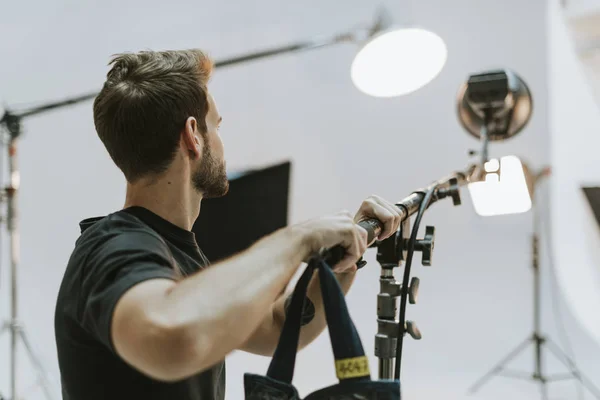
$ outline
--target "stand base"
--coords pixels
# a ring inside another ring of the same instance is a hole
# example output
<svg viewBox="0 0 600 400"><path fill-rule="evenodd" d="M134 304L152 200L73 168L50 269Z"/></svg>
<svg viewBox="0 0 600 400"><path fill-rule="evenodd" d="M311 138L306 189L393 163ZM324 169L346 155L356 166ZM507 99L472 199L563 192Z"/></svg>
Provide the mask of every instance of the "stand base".
<svg viewBox="0 0 600 400"><path fill-rule="evenodd" d="M531 337L527 338L487 373L480 378L468 391L469 394L473 394L477 391L488 381L496 375L515 379L519 379L536 382L540 385L541 396L543 400L548 400L548 383L562 380L575 379L579 381L595 398L600 400L600 390L584 376L580 372L572 360L550 339L536 333L534 333ZM531 344L535 346L535 352L536 370L532 373L528 373L516 371L512 371L505 369L505 365L512 360ZM542 351L545 346L571 371L569 373L552 375L544 375L541 370Z"/></svg>
<svg viewBox="0 0 600 400"><path fill-rule="evenodd" d="M53 400L54 396L52 395L51 386L46 373L41 363L35 354L24 329L18 322L13 320L5 323L0 331L2 335L5 331L9 331L15 337L22 342L29 357L38 375L38 383L41 387L47 399ZM0 393L0 400L22 400L20 398L4 398ZM15 397L15 393L12 393L12 396ZM16 387L11 390L15 391ZM16 370L12 372L16 374Z"/></svg>

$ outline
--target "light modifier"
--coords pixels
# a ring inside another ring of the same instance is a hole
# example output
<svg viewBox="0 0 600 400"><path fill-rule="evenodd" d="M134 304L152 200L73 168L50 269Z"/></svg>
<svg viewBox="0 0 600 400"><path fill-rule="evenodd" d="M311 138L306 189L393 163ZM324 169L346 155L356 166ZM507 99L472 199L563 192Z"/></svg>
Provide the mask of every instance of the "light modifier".
<svg viewBox="0 0 600 400"><path fill-rule="evenodd" d="M525 82L511 70L503 69L482 72L469 76L467 81L460 87L457 98L457 112L460 122L467 132L480 141L481 149L478 154L477 171L468 187L476 213L483 216L488 216L521 213L528 211L532 206L533 183L527 167L514 155L491 160L488 156L488 146L490 141L505 141L520 133L530 120L533 107L531 94Z"/></svg>
<svg viewBox="0 0 600 400"><path fill-rule="evenodd" d="M457 103L457 112L462 126L473 136L481 140L484 135L491 141L503 141L517 135L528 123L532 114L533 104L530 90L524 81L513 71L506 69L489 71L471 75L465 83L459 88Z"/></svg>
<svg viewBox="0 0 600 400"><path fill-rule="evenodd" d="M485 171L484 180L468 184L468 188L476 214L482 216L489 216L524 213L530 210L532 206L532 196L533 192L532 181L528 169L517 156L506 156L499 159L492 159L485 164Z"/></svg>
<svg viewBox="0 0 600 400"><path fill-rule="evenodd" d="M356 87L364 93L376 97L391 97L409 94L421 88L433 80L441 71L446 62L447 56L447 49L445 43L437 34L421 28L402 27L394 29L388 29L372 37L358 52L351 66L351 78Z"/></svg>

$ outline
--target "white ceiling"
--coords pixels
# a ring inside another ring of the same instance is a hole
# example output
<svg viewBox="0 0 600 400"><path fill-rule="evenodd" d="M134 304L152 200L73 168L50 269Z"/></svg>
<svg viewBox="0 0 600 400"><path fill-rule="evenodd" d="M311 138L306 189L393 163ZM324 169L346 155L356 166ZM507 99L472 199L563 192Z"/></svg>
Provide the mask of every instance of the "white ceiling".
<svg viewBox="0 0 600 400"><path fill-rule="evenodd" d="M425 0L421 1L384 1L396 19L409 19L435 31L446 40L449 52L448 64L436 80L418 92L398 99L372 99L358 92L350 83L349 68L355 47L348 45L281 57L217 71L211 87L224 118L223 132L231 169L244 168L290 157L295 161L291 219L295 221L343 208L355 209L363 198L374 192L394 201L466 164L466 151L478 144L460 128L455 115L455 97L459 86L470 73L497 67L513 68L529 85L534 95L534 116L522 135L492 148L492 155L521 154L536 168L548 161L546 98L545 0ZM215 59L339 31L370 21L380 3L355 0L255 1L86 1L64 0L49 2L31 0L7 3L0 15L0 99L9 105L32 104L100 88L111 53L150 49L198 47L208 50ZM408 398L462 398L469 384L528 334L531 326L528 257L530 214L485 220L475 217L465 190L462 207L453 208L449 202L433 207L423 222L438 227L434 267L415 270L422 279L421 303L408 311L419 322L425 338L420 343L407 342L403 386ZM91 104L84 104L28 120L21 150L23 237L23 314L46 363L57 374L52 335L52 301L81 218L121 207L123 190L121 179L92 131ZM373 254L368 255L372 268L361 275L348 300L367 350L372 355L378 272ZM319 360L329 354L326 334L300 356L297 382L303 392L332 383L333 365ZM264 371L266 360L235 355L229 366L230 399L240 399L241 376L246 370ZM535 392L535 388L499 379L478 398L521 398ZM593 346L581 332L576 331L580 350ZM0 364L0 391L3 386L4 366ZM530 369L529 358L522 365ZM39 298L49 299L41 306Z"/></svg>

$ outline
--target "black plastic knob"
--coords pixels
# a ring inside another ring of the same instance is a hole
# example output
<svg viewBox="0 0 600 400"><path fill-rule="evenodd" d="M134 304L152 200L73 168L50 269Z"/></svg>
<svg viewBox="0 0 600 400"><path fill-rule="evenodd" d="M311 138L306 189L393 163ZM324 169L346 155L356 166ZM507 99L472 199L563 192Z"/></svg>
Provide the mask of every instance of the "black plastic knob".
<svg viewBox="0 0 600 400"><path fill-rule="evenodd" d="M427 266L431 266L433 249L434 249L435 233L435 228L432 226L427 226L425 235L423 239L417 241L415 248L415 250L422 252L422 265Z"/></svg>
<svg viewBox="0 0 600 400"><path fill-rule="evenodd" d="M451 198L452 196L453 205L456 206L461 205L460 189L458 184L458 180L455 178L451 178L449 181L449 186L450 184L449 190Z"/></svg>

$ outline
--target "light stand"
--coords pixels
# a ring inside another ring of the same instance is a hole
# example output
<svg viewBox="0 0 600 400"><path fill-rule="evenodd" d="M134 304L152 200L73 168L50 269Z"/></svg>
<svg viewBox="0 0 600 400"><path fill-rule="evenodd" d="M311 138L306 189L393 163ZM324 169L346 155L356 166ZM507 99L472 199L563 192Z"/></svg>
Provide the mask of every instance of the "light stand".
<svg viewBox="0 0 600 400"><path fill-rule="evenodd" d="M424 238L416 240L411 247L411 240L415 233L415 228L411 234L410 217L414 214L418 214L414 224L417 230L422 212L433 203L446 197L451 197L455 206L461 204L459 188L473 180L476 167L471 165L465 172L459 172L433 183L426 188L416 191L408 197L396 204L400 211L402 222L398 232L390 237L373 245L377 247L377 260L381 266L380 291L377 297L377 316L378 330L375 336L375 355L379 360L379 379L399 379L404 335L408 333L413 339L421 340L421 334L415 322L405 320L407 302L416 305L420 280L416 277L410 277L410 267L413 251L422 252L422 265L431 266L435 231L434 226L427 226ZM394 276L393 269L405 264L404 274L402 282L397 281ZM400 297L400 311L397 306L397 298Z"/></svg>
<svg viewBox="0 0 600 400"><path fill-rule="evenodd" d="M539 221L538 208L535 203L536 196L533 196L533 232L531 240L531 263L533 275L533 333L522 342L489 371L478 380L468 391L472 394L477 392L482 386L496 375L536 382L540 385L541 396L543 400L548 399L548 383L570 379L576 379L598 399L600 399L600 390L585 377L581 373L576 365L552 339L542 333L541 328L541 278L539 262ZM509 370L504 367L524 351L530 345L534 346L534 371L530 373ZM545 374L543 360L545 347L560 360L562 364L569 369L570 373L549 375ZM533 179L534 193L538 182L549 174L549 169L545 169Z"/></svg>
<svg viewBox="0 0 600 400"><path fill-rule="evenodd" d="M0 119L0 127L4 127L10 137L8 146L10 183L6 189L8 229L10 233L11 260L10 264L11 278L10 282L11 304L10 320L4 324L3 332L8 330L10 334L10 379L11 395L10 400L17 400L17 343L20 338L38 373L42 385L47 398L52 399L46 374L41 364L31 348L24 329L18 319L18 310L17 306L18 294L18 267L20 256L18 228L17 196L20 180L19 172L17 168L17 143L22 130L22 122L24 118L94 99L99 92L93 92L60 101L50 103L17 113L7 109ZM364 29L356 29L329 37L299 42L266 50L251 53L214 62L216 69L283 54L321 48L328 46L351 42L364 44L363 51L370 42L384 34L396 31L392 27L386 13L383 9L377 15L374 22ZM396 41L393 45L403 44Z"/></svg>
<svg viewBox="0 0 600 400"><path fill-rule="evenodd" d="M457 109L460 122L468 133L480 140L481 146L478 176L480 181L485 180L488 157L488 145L490 141L504 141L518 134L528 123L532 114L533 104L530 91L524 81L511 70L496 70L473 75L461 87L458 94ZM514 378L537 381L540 385L542 399L547 400L547 383L575 377L600 399L600 391L581 375L576 366L552 340L541 333L541 315L538 218L536 204L532 203L534 215L534 231L532 237L532 267L533 273L534 329L533 333L472 386L468 392L474 393L495 375L503 375ZM535 367L533 374L504 370L505 365L523 351L529 344L533 344L535 349L534 359ZM545 374L543 367L543 349L547 346L570 370L569 374L549 376ZM533 193L539 180L548 174L549 169L545 169L536 177L527 176L527 168L523 167L523 174L532 179Z"/></svg>
<svg viewBox="0 0 600 400"><path fill-rule="evenodd" d="M450 177L434 183L425 189L414 193L397 205L402 212L402 224L396 235L376 244L378 248L377 259L381 266L380 287L377 302L377 315L378 329L375 339L375 354L379 359L379 379L400 379L403 339L406 332L416 340L421 339L421 333L414 322L406 320L406 304L416 304L420 280L416 277L410 278L410 269L414 250L422 252L422 265L427 266L431 265L431 258L434 245L434 227L428 225L424 239L417 240L416 235L422 214L432 203L446 196L452 196L454 205L460 205L459 187L465 184L482 180L485 175L485 164L488 158L488 143L492 140L502 140L517 134L529 120L532 107L531 97L528 88L520 78L510 71L501 70L472 75L459 92L458 110L461 122L468 132L481 140L480 159L478 163L470 167L467 172L455 174ZM402 283L395 280L392 269L398 267L405 263ZM409 217L418 211L417 217L411 233ZM398 319L396 320L398 296L401 298Z"/></svg>
<svg viewBox="0 0 600 400"><path fill-rule="evenodd" d="M421 333L414 322L406 320L406 303L416 304L420 279L410 276L413 251L422 251L422 265L430 266L434 245L434 227L428 225L424 239L416 239L421 218L428 207L439 200L451 196L455 206L461 204L459 188L468 183L475 182L477 166L471 166L464 172L457 172L422 189L416 191L396 205L399 209L401 220L401 227L395 234L382 241L375 241L371 247L378 247L377 259L383 269L380 278L380 292L377 299L377 313L378 331L375 337L375 355L379 360L379 380L400 380L403 338L406 333L417 340L421 339ZM382 228L381 223L375 219L367 219L357 223L367 231L369 244L379 234ZM342 259L345 251L343 247L337 246L322 253L325 262L329 265L334 265ZM396 281L392 269L405 263L404 273L402 282ZM417 214L412 231L410 231L410 216ZM366 263L362 258L356 263L359 268L365 267ZM400 310L397 309L397 300L400 296ZM395 314L399 311L397 321Z"/></svg>
<svg viewBox="0 0 600 400"><path fill-rule="evenodd" d="M10 367L11 399L16 399L17 387L17 340L21 340L36 370L40 384L45 395L49 399L53 399L50 382L42 365L35 354L25 331L18 319L18 268L20 260L20 237L18 227L18 218L17 197L20 181L17 159L18 148L17 144L21 130L20 119L12 118L10 114L5 114L5 125L9 135L8 148L9 184L5 189L7 204L7 227L10 239L10 260L11 280L10 284L11 308L11 318L3 325L2 332L8 330L10 334Z"/></svg>

